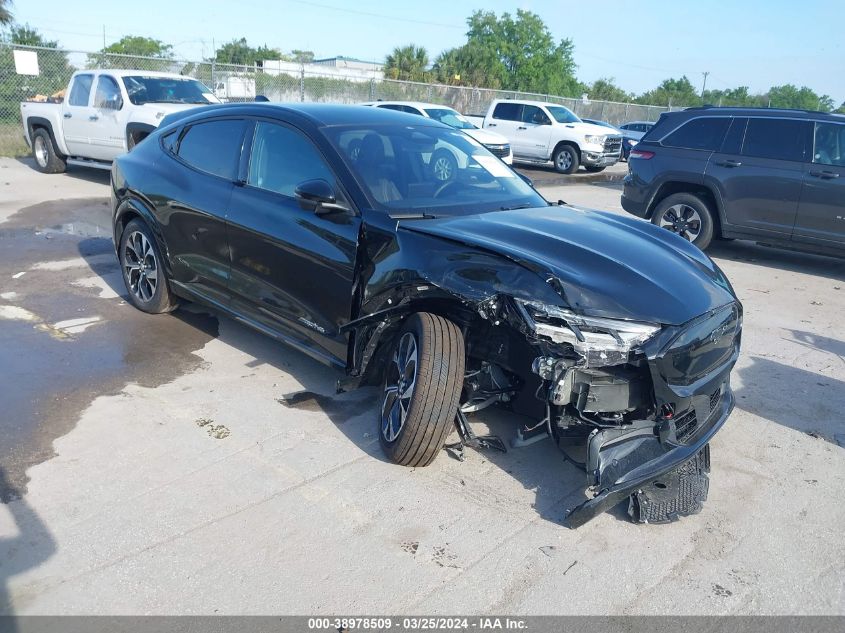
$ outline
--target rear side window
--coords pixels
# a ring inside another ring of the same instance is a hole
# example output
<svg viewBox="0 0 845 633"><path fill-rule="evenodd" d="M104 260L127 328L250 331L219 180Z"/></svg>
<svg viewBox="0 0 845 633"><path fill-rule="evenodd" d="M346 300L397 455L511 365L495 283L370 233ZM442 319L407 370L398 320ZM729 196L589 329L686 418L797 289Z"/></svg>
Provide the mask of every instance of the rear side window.
<svg viewBox="0 0 845 633"><path fill-rule="evenodd" d="M750 118L743 143L742 155L763 158L793 161L802 161L804 156L805 137L808 129L807 122L796 120L761 118Z"/></svg>
<svg viewBox="0 0 845 633"><path fill-rule="evenodd" d="M740 154L748 120L749 119L742 117L732 119L731 125L722 146L721 152L728 154Z"/></svg>
<svg viewBox="0 0 845 633"><path fill-rule="evenodd" d="M715 151L720 148L731 119L724 117L707 117L694 119L686 123L663 139L662 145L672 147L711 151Z"/></svg>
<svg viewBox="0 0 845 633"><path fill-rule="evenodd" d="M521 110L522 106L520 104L514 103L503 102L496 105L493 114L493 119L499 119L515 121L521 121Z"/></svg>
<svg viewBox="0 0 845 633"><path fill-rule="evenodd" d="M93 75L87 74L78 75L74 78L70 93L68 100L68 104L72 106L87 106L93 81Z"/></svg>
<svg viewBox="0 0 845 633"><path fill-rule="evenodd" d="M187 129L179 143L178 154L181 159L196 169L231 180L235 180L246 123L242 120L219 120L195 124Z"/></svg>

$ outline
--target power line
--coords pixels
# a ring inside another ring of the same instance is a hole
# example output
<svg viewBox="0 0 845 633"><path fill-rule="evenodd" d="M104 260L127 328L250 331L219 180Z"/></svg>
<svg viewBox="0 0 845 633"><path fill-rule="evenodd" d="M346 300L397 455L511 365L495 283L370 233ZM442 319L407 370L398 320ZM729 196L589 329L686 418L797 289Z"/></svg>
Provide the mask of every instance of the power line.
<svg viewBox="0 0 845 633"><path fill-rule="evenodd" d="M448 24L408 18L392 15L380 13L363 11L303 0L286 0L289 2L302 5L346 13L370 17L374 17L401 22L456 29L465 29L466 27L462 25Z"/></svg>

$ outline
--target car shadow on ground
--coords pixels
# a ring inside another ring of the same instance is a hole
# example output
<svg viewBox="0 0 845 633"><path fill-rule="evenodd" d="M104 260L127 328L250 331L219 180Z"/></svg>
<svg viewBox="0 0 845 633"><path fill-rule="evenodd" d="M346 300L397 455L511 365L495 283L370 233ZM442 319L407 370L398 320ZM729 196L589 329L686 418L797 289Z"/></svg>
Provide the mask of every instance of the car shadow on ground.
<svg viewBox="0 0 845 633"><path fill-rule="evenodd" d="M717 258L752 263L764 267L845 281L845 259L825 256L760 245L752 241L740 240L714 240L707 249L706 254L712 258Z"/></svg>
<svg viewBox="0 0 845 633"><path fill-rule="evenodd" d="M70 165L62 176L84 180L92 183L108 185L110 181L110 170L95 168ZM36 171L34 159L30 156L15 158L18 162Z"/></svg>
<svg viewBox="0 0 845 633"><path fill-rule="evenodd" d="M0 536L0 630L10 633L18 631L14 618L7 618L14 615L9 583L12 577L23 573L38 566L51 557L56 552L56 542L47 527L36 512L31 508L24 497L18 494L18 498L0 507L0 512L9 513L18 534L14 536L6 535ZM7 487L5 472L0 466L0 490Z"/></svg>

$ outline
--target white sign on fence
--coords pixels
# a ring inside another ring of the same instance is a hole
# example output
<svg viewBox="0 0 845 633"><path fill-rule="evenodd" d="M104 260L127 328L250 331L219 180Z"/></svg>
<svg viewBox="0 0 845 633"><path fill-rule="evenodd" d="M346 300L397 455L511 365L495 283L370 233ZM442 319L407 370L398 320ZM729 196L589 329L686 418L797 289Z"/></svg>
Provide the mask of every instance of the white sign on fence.
<svg viewBox="0 0 845 633"><path fill-rule="evenodd" d="M13 52L16 72L21 75L34 75L36 76L40 74L38 62L37 51L14 50Z"/></svg>

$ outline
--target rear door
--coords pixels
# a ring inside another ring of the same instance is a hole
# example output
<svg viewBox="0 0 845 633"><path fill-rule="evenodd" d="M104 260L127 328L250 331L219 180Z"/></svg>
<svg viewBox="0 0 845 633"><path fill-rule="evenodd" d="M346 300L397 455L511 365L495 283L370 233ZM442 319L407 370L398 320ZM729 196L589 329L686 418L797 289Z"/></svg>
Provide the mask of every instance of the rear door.
<svg viewBox="0 0 845 633"><path fill-rule="evenodd" d="M360 218L351 211L317 216L313 209L303 208L295 195L296 186L307 180L321 179L330 183L340 200L344 198L338 180L322 153L309 137L296 128L276 122L258 121L255 125L248 164L242 165L243 183L234 190L229 206L228 230L231 253L231 281L232 305L238 312L310 349L316 357L345 367L347 350L347 335L338 333L339 327L350 320L355 262Z"/></svg>
<svg viewBox="0 0 845 633"><path fill-rule="evenodd" d="M720 191L726 223L745 231L782 238L790 236L795 222L804 176L805 166L804 162L810 125L807 121L793 119L766 117L735 118L720 152L713 154L707 167L707 178Z"/></svg>
<svg viewBox="0 0 845 633"><path fill-rule="evenodd" d="M178 140L166 139L166 146L174 147L166 160L178 161L181 165L175 164L173 170L166 170L171 178L158 202L158 215L169 253L174 281L214 302L228 304L230 264L226 227L226 213L237 171L247 123L235 117L201 121L188 126L180 132Z"/></svg>
<svg viewBox="0 0 845 633"><path fill-rule="evenodd" d="M552 129L552 124L551 120L544 110L537 106L525 104L522 109L521 124L517 126L517 131L512 144L514 152L527 157L545 159L550 155L549 146Z"/></svg>
<svg viewBox="0 0 845 633"><path fill-rule="evenodd" d="M811 162L807 164L804 177L804 186L801 196L793 236L795 242L826 244L835 243L845 246L845 123L815 122L813 129L813 148L811 154Z"/></svg>
<svg viewBox="0 0 845 633"><path fill-rule="evenodd" d="M111 161L126 150L124 105L119 86L115 78L106 74L102 74L97 77L92 106L92 112L90 116L94 118L90 129L91 133L91 145L90 156L95 159Z"/></svg>
<svg viewBox="0 0 845 633"><path fill-rule="evenodd" d="M90 156L90 135L93 121L88 119L94 115L94 109L90 106L92 97L94 78L94 73L84 73L75 75L71 83L68 96L63 103L63 123L62 128L66 146L70 155L86 157Z"/></svg>

